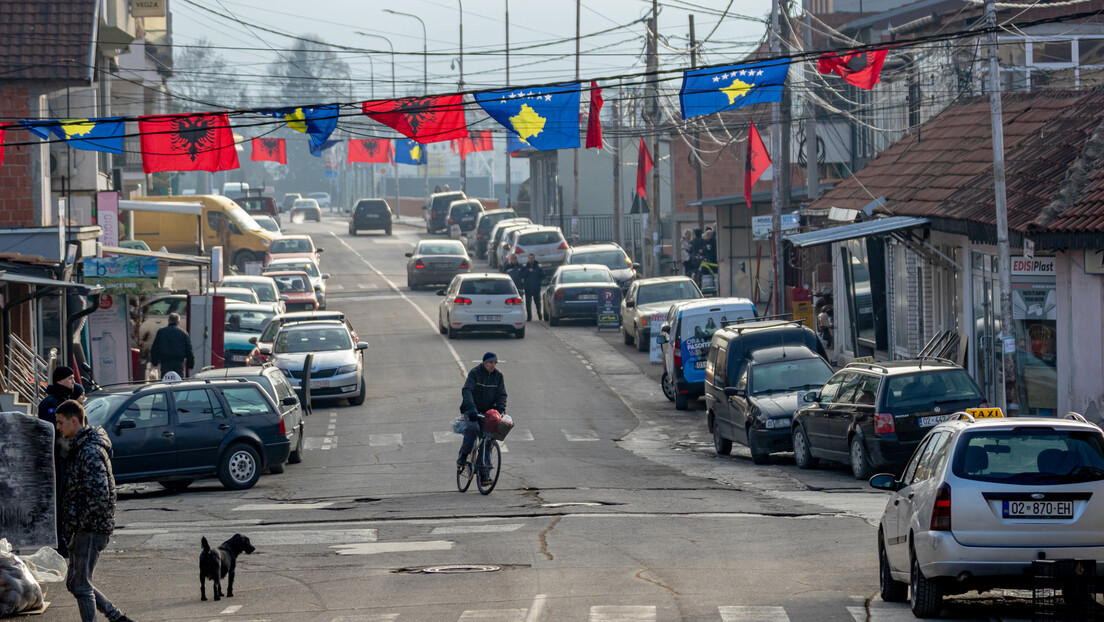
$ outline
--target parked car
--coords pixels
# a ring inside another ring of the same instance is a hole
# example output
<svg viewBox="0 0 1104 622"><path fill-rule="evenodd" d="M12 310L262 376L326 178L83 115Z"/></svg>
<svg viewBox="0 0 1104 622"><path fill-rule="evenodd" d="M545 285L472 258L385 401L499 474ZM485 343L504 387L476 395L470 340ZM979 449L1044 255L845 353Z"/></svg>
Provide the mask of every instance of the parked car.
<svg viewBox="0 0 1104 622"><path fill-rule="evenodd" d="M758 317L754 303L748 299L732 297L682 301L672 304L660 329L663 334L657 338L661 345L664 369L661 384L665 395L674 402L677 410L687 410L689 401L704 395L704 379L709 347L712 336L725 322Z"/></svg>
<svg viewBox="0 0 1104 622"><path fill-rule="evenodd" d="M498 268L497 255L497 251L506 232L510 227L518 225L532 225L530 218L518 217L520 218L509 218L501 220L493 226L489 235L486 256L491 267Z"/></svg>
<svg viewBox="0 0 1104 622"><path fill-rule="evenodd" d="M299 271L304 272L308 275L318 303L318 308L326 309L326 280L330 278L329 273L322 273L314 261L306 258L292 258L275 258L269 261L262 274L267 275L271 272L292 271Z"/></svg>
<svg viewBox="0 0 1104 622"><path fill-rule="evenodd" d="M513 245L517 232L526 229L538 228L541 226L530 223L516 223L507 226L504 230L501 238L495 249L495 259L493 263L494 267L499 268L505 265L507 256L513 254ZM521 263L525 263L522 256L518 258Z"/></svg>
<svg viewBox="0 0 1104 622"><path fill-rule="evenodd" d="M366 386L363 374L363 351L368 348L367 342L356 342L343 321L318 321L317 322L285 324L277 333L273 345L259 348L259 354L272 357L268 361L279 368L288 378L292 387L299 388L303 377L304 360L307 354L313 354L313 363L311 369L310 391L311 399L347 399L350 405L362 405L365 399Z"/></svg>
<svg viewBox="0 0 1104 622"><path fill-rule="evenodd" d="M187 324L187 318L188 298L187 294L171 294L156 297L143 305L140 309L141 321L138 328L138 342L141 359L148 359L150 350L157 332L159 330L168 324L168 314L177 313L180 317L180 326L186 328Z"/></svg>
<svg viewBox="0 0 1104 622"><path fill-rule="evenodd" d="M249 304L259 304L260 301L257 295L252 289L245 287L217 286L209 289L207 293L211 295L223 296L227 303L233 302L237 302Z"/></svg>
<svg viewBox="0 0 1104 622"><path fill-rule="evenodd" d="M238 287L244 287L252 290L262 304L275 305L275 312L281 313L286 311L284 296L280 292L275 280L268 276L234 275L223 277L219 286Z"/></svg>
<svg viewBox="0 0 1104 622"><path fill-rule="evenodd" d="M269 248L264 260L265 267L275 258L285 259L290 258L303 258L311 260L317 265L321 265L321 254L325 249L316 246L310 235L288 235L274 240Z"/></svg>
<svg viewBox="0 0 1104 622"><path fill-rule="evenodd" d="M294 389L288 381L284 373L272 364L252 367L236 367L204 370L192 377L196 379L227 379L244 378L261 386L269 395L280 410L283 426L288 435L291 448L287 462L291 464L297 464L302 462L304 455L305 424L303 408ZM294 402L287 398L295 398Z"/></svg>
<svg viewBox="0 0 1104 622"><path fill-rule="evenodd" d="M966 371L952 362L942 359L923 358L880 363L851 363L837 373L818 391L810 391L803 396L804 405L794 416L792 431L796 464L801 468L813 468L821 458L849 463L855 478L866 480L876 468L901 466L908 459L931 428L962 410L989 407L979 387Z"/></svg>
<svg viewBox="0 0 1104 622"><path fill-rule="evenodd" d="M310 277L307 273L300 270L287 270L285 271L266 271L264 275L274 279L282 296L286 296L285 307L286 311L316 311L319 307L315 290L311 284Z"/></svg>
<svg viewBox="0 0 1104 622"><path fill-rule="evenodd" d="M288 193L284 194L280 203L279 207L282 212L290 211L294 205L295 201L299 200L303 198L300 193Z"/></svg>
<svg viewBox="0 0 1104 622"><path fill-rule="evenodd" d="M524 259L531 253L539 261L546 275L551 275L557 267L564 263L564 258L568 246L561 230L557 227L542 226L521 231L516 234L509 251L517 255L521 263L525 263Z"/></svg>
<svg viewBox="0 0 1104 622"><path fill-rule="evenodd" d="M801 396L811 389L819 389L833 375L824 348L814 331L799 322L780 320L760 320L725 325L713 334L706 364L704 382L708 429L713 435L715 451L721 455L729 455L733 441L746 445L755 464L766 464L771 453L792 451L791 422L794 413L801 404Z"/></svg>
<svg viewBox="0 0 1104 622"><path fill-rule="evenodd" d="M592 264L582 265L563 265L556 270L547 286L542 293L542 307L544 317L551 326L557 326L562 319L584 319L596 321L600 300L608 296L615 304L620 305L620 291L608 268L602 265Z"/></svg>
<svg viewBox="0 0 1104 622"><path fill-rule="evenodd" d="M704 296L697 285L691 278L683 276L670 276L635 280L629 287L622 301L621 308L621 329L624 345L636 345L638 351L645 352L650 349L651 337L651 316L659 314L666 314L673 302L681 300L700 299Z"/></svg>
<svg viewBox="0 0 1104 622"><path fill-rule="evenodd" d="M225 488L233 490L247 489L255 485L265 467L274 473L282 472L290 454L292 435L277 404L257 383L242 380L158 382L134 386L106 388L94 394L85 406L89 425L103 426L112 444L112 469L116 483L156 481L172 490L183 490L195 480L217 476Z"/></svg>
<svg viewBox="0 0 1104 622"><path fill-rule="evenodd" d="M229 197L248 213L255 218L258 216L268 216L279 222L279 210L275 198L270 196L263 195L260 190L247 192L243 195Z"/></svg>
<svg viewBox="0 0 1104 622"><path fill-rule="evenodd" d="M264 327L276 314L273 310L271 304L246 304L237 303L227 305L225 312L225 321L223 338L224 350L223 357L225 366L230 367L247 365L249 356L253 349L255 340L261 333Z"/></svg>
<svg viewBox="0 0 1104 622"><path fill-rule="evenodd" d="M933 426L915 449L901 476L878 474L870 479L870 486L890 493L877 533L880 593L885 602L910 600L913 615L925 618L939 616L944 596L993 589L1040 589L1032 563L1037 560L1069 560L1070 571L1077 572L1073 559L1089 560L1096 582L1086 584L1085 604L1097 609L1093 595L1101 591L1101 544L1104 538L1104 441L1101 429L1074 413L1062 418L977 418L965 416ZM1065 603L1077 612L1076 596L1065 591Z"/></svg>
<svg viewBox="0 0 1104 622"><path fill-rule="evenodd" d="M267 360L267 356L259 354L259 348L266 346L271 347L279 330L286 324L333 320L342 322L349 330L355 341L360 341L357 332L345 314L339 311L312 311L294 311L276 315L266 324L261 334L254 342L254 348L250 355L249 365L261 365Z"/></svg>
<svg viewBox="0 0 1104 622"><path fill-rule="evenodd" d="M467 198L465 193L461 191L450 191L446 192L440 192L431 194L427 203L423 208L423 213L426 224L426 232L432 234L445 230L447 227L447 214L449 205L454 201L465 199Z"/></svg>
<svg viewBox="0 0 1104 622"><path fill-rule="evenodd" d="M349 234L354 235L363 230L381 230L387 235L392 235L393 213L387 202L383 199L360 199L350 213L349 218Z"/></svg>
<svg viewBox="0 0 1104 622"><path fill-rule="evenodd" d="M307 197L315 200L320 207L331 208L331 198L328 192L312 192L308 193Z"/></svg>
<svg viewBox="0 0 1104 622"><path fill-rule="evenodd" d="M469 252L478 258L483 259L487 258L488 243L493 228L498 222L516 217L516 212L512 209L497 209L484 211L477 216L475 225L473 229L474 235L469 236L468 242Z"/></svg>
<svg viewBox="0 0 1104 622"><path fill-rule="evenodd" d="M270 216L258 214L253 214L253 219L261 228L273 233L279 234L283 231L277 221Z"/></svg>
<svg viewBox="0 0 1104 622"><path fill-rule="evenodd" d="M454 225L461 235L467 234L474 229L478 215L485 211L482 203L475 199L462 199L453 201L449 204L446 219L447 226L452 233Z"/></svg>
<svg viewBox="0 0 1104 622"><path fill-rule="evenodd" d="M522 300L511 277L501 273L468 273L457 275L446 289L438 290L437 294L444 297L439 306L438 324L441 334L447 334L450 340L457 338L461 332L504 331L513 333L516 338L524 338L526 317Z"/></svg>
<svg viewBox="0 0 1104 622"><path fill-rule="evenodd" d="M450 283L457 274L464 273L470 269L471 261L463 244L457 240L448 240L428 239L420 241L413 252L408 252L404 255L409 258L406 267L408 287L412 290L428 285Z"/></svg>
<svg viewBox="0 0 1104 622"><path fill-rule="evenodd" d="M321 222L321 211L319 203L314 198L308 198L304 199L299 199L295 201L291 209L291 217L302 216L304 220L312 220L317 222Z"/></svg>
<svg viewBox="0 0 1104 622"><path fill-rule="evenodd" d="M642 268L640 264L632 262L625 251L618 244L612 243L595 244L583 245L566 249L564 261L565 264L598 264L606 266L610 270L611 274L623 291L627 290Z"/></svg>

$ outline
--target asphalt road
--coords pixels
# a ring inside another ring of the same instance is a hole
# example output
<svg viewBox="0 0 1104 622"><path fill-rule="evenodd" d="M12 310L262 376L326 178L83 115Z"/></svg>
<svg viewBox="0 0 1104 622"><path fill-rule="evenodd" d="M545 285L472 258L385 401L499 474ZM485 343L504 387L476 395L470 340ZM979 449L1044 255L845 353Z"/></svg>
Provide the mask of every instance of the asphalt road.
<svg viewBox="0 0 1104 622"><path fill-rule="evenodd" d="M912 620L907 605L884 603L877 597L876 525L886 498L853 479L844 467L799 472L789 456L776 457L769 466L753 466L746 450L736 445L731 456L715 456L701 409L678 412L660 393L659 369L613 332L579 324L529 324L526 337L476 336L450 341L436 331L438 295L406 290L404 255L425 232L417 226L396 227L394 237L371 233L348 237L344 221L327 215L322 223L290 223L289 232L309 232L324 249L323 270L329 273L329 308L346 311L370 347L366 357L367 399L362 407L318 403L308 421L306 459L242 492L223 491L217 480L201 481L182 493L171 493L154 484L122 487L117 515L118 527L97 571L95 584L135 620L382 622L386 621L778 621ZM461 437L451 433L465 373L489 349L498 354L516 427L505 443L501 480L490 496L456 492L453 466ZM239 558L234 598L217 602L198 599L199 537L216 544L239 532L250 537L258 552ZM1030 618L1030 598L959 597L950 601L945 614L952 619L1008 620ZM79 619L73 598L58 584L47 584L48 610L35 620L46 622Z"/></svg>

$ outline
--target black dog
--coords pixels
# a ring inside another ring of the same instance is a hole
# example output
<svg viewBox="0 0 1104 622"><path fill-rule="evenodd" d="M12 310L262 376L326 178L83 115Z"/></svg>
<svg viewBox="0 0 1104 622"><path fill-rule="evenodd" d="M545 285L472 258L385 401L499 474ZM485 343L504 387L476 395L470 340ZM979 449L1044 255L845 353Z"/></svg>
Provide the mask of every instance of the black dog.
<svg viewBox="0 0 1104 622"><path fill-rule="evenodd" d="M205 537L201 539L202 549L200 560L201 600L206 601L205 581L209 579L213 582L214 600L219 601L222 596L222 589L220 579L228 576L228 583L226 593L226 597L233 597L233 588L235 573L236 559L241 553L252 554L255 550L248 537L236 534L212 551Z"/></svg>

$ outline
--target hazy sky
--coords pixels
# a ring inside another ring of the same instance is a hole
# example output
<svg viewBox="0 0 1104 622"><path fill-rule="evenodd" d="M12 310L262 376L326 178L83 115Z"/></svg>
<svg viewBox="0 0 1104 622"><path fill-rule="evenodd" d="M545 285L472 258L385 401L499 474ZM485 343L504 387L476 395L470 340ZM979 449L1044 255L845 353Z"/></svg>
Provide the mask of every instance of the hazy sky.
<svg viewBox="0 0 1104 622"><path fill-rule="evenodd" d="M429 92L446 92L456 89L460 0L407 0L400 3L372 0L172 0L173 36L175 45L194 45L203 37L234 64L255 92L263 94L270 81L269 64L281 58L295 41L257 29L261 27L297 35L314 35L330 43L377 51L340 53L352 71L352 83L331 86L335 100L365 99L391 96L391 59L387 43L381 37L361 35L357 31L388 37L395 48L395 75L398 95L422 93L422 28L414 18L384 13L387 8L414 14L424 20L428 33ZM661 0L658 30L666 42L660 49L663 68L688 67L688 15L694 14L699 41L715 30L703 48L699 64L722 63L739 59L758 44L764 33L771 0ZM513 0L510 4L511 86L573 79L576 3L568 0ZM643 70L646 27L637 21L650 12L651 0L583 0L581 15L581 76L585 78L613 76ZM465 88L505 87L505 0L463 0ZM232 17L217 16L201 7ZM611 33L588 35L613 28ZM730 6L724 20L719 17Z"/></svg>

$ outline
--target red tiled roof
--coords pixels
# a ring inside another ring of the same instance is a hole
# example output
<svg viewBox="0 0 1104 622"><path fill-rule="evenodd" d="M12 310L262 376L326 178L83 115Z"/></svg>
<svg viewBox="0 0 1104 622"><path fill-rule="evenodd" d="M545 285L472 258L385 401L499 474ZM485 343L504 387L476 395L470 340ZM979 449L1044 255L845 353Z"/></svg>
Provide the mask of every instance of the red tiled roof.
<svg viewBox="0 0 1104 622"><path fill-rule="evenodd" d="M913 133L891 146L855 175L843 181L812 205L815 210L836 207L859 209L881 195L887 199L887 208L898 215L911 215L996 226L989 96L980 96L953 105ZM1087 139L1104 119L1104 92L1040 92L1005 95L1002 99L1005 150L1008 222L1011 229L1024 231L1057 194L1073 161L1078 158ZM1071 208L1059 214L1059 219L1047 227L1091 224L1097 231L1104 232L1104 173L1098 168L1092 171L1093 180Z"/></svg>
<svg viewBox="0 0 1104 622"><path fill-rule="evenodd" d="M93 42L93 29L96 22L95 0L2 0L0 4L0 80L64 80L87 81L89 52ZM74 59L70 63L63 59Z"/></svg>

